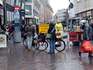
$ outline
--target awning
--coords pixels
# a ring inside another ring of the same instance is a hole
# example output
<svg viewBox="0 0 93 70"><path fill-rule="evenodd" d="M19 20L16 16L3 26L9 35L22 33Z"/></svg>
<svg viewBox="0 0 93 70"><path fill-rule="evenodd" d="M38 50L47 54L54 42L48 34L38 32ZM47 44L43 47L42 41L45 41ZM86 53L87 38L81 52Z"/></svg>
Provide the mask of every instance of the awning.
<svg viewBox="0 0 93 70"><path fill-rule="evenodd" d="M0 4L3 5L3 1L1 0L0 0Z"/></svg>

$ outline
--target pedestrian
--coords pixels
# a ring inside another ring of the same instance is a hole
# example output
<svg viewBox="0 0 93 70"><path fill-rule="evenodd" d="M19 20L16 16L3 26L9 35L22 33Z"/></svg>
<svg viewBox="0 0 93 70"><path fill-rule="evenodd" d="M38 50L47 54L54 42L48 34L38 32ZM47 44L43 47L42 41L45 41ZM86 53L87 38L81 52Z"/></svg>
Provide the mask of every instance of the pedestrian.
<svg viewBox="0 0 93 70"><path fill-rule="evenodd" d="M8 26L9 37L9 41L13 35L14 29L13 25L10 23Z"/></svg>
<svg viewBox="0 0 93 70"><path fill-rule="evenodd" d="M27 35L26 40L28 50L31 50L33 37L31 25L33 24L31 23L27 25L26 28L26 33L27 33L26 37Z"/></svg>
<svg viewBox="0 0 93 70"><path fill-rule="evenodd" d="M26 39L27 35L27 30L26 32L27 28L26 30L27 24L24 24L22 28L21 33L23 35L21 35L23 39L22 38L23 44L24 45L27 38ZM27 48L26 46L25 48Z"/></svg>
<svg viewBox="0 0 93 70"><path fill-rule="evenodd" d="M25 24L23 25L21 25L21 37L24 38L25 28Z"/></svg>
<svg viewBox="0 0 93 70"><path fill-rule="evenodd" d="M91 31L90 36L91 34L91 40L93 40L93 23L90 24Z"/></svg>
<svg viewBox="0 0 93 70"><path fill-rule="evenodd" d="M55 27L53 23L50 25L52 28L53 29L50 28L51 33L50 31L51 35L51 39L50 44L50 49L49 54L54 54L55 52Z"/></svg>
<svg viewBox="0 0 93 70"><path fill-rule="evenodd" d="M56 33L60 33L62 38L63 32L63 23L62 25L61 21L57 20L59 21L55 24L55 27Z"/></svg>
<svg viewBox="0 0 93 70"><path fill-rule="evenodd" d="M36 24L32 24L31 26L32 32L33 39L35 37L37 32L36 29Z"/></svg>
<svg viewBox="0 0 93 70"><path fill-rule="evenodd" d="M89 36L90 38L89 34L90 30L90 26L88 22L86 21L84 21L82 26L80 27L82 28L84 33L83 34L83 39L85 40L89 40L90 39Z"/></svg>

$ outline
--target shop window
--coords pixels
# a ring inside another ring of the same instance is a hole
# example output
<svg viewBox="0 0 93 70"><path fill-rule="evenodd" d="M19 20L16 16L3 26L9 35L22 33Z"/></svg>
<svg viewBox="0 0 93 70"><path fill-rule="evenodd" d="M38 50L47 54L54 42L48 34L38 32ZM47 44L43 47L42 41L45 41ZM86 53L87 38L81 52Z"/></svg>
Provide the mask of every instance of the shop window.
<svg viewBox="0 0 93 70"><path fill-rule="evenodd" d="M27 2L32 2L32 0L24 0Z"/></svg>
<svg viewBox="0 0 93 70"><path fill-rule="evenodd" d="M29 5L25 5L25 7L26 13L25 11L26 15L31 14L32 14L31 9L33 8Z"/></svg>

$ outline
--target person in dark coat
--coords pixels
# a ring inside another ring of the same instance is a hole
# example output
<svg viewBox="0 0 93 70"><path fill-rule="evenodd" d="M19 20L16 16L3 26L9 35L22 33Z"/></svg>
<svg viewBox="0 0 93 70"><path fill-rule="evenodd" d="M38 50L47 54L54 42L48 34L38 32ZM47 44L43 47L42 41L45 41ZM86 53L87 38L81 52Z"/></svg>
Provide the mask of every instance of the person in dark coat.
<svg viewBox="0 0 93 70"><path fill-rule="evenodd" d="M91 31L90 36L91 34L91 40L93 40L93 23L90 24Z"/></svg>
<svg viewBox="0 0 93 70"><path fill-rule="evenodd" d="M50 45L50 49L49 53L52 54L56 53L55 52L55 27L53 23L51 25L50 23L50 28L49 32L51 33L51 38Z"/></svg>
<svg viewBox="0 0 93 70"><path fill-rule="evenodd" d="M29 50L31 50L32 46L33 34L32 28L32 24L31 23L29 24L25 27L26 34L26 38L27 46L26 48Z"/></svg>

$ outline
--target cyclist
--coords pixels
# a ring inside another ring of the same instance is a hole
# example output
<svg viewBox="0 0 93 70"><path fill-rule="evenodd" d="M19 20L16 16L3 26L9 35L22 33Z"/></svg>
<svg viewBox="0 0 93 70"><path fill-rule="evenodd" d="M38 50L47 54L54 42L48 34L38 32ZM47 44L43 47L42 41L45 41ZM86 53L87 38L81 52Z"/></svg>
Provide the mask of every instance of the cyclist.
<svg viewBox="0 0 93 70"><path fill-rule="evenodd" d="M61 35L62 38L63 30L63 26L61 22L60 21L59 19L58 21L55 25L55 27L56 33L60 33Z"/></svg>
<svg viewBox="0 0 93 70"><path fill-rule="evenodd" d="M55 52L55 26L52 22L50 25L49 31L51 34L51 38L50 45L50 49L49 54L54 54Z"/></svg>

